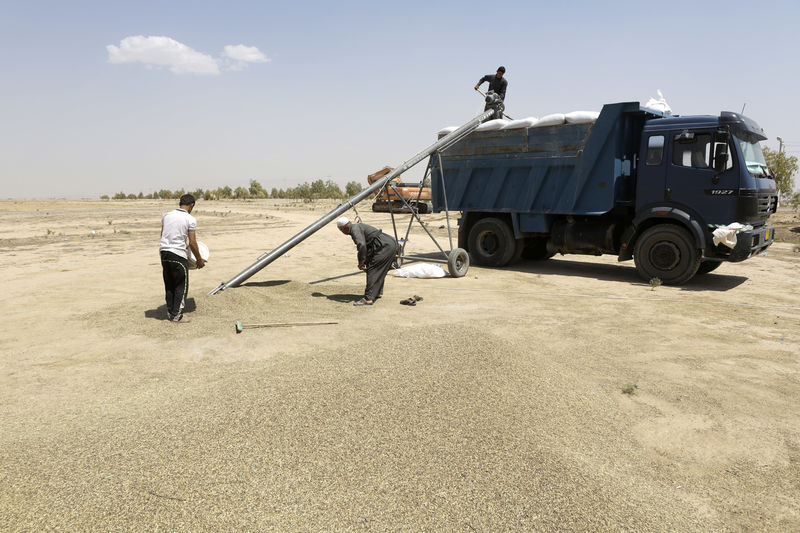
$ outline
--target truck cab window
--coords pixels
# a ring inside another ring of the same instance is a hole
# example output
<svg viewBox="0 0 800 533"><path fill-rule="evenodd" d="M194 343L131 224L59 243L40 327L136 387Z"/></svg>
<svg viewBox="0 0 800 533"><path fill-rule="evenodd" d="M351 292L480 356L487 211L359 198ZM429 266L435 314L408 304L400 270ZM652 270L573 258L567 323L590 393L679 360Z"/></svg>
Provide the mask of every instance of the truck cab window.
<svg viewBox="0 0 800 533"><path fill-rule="evenodd" d="M665 138L663 135L654 135L649 137L646 155L646 165L651 166L661 165L663 158L664 142Z"/></svg>
<svg viewBox="0 0 800 533"><path fill-rule="evenodd" d="M712 135L709 133L688 134L675 135L673 141L673 156L672 161L674 165L705 169L711 168L711 151Z"/></svg>

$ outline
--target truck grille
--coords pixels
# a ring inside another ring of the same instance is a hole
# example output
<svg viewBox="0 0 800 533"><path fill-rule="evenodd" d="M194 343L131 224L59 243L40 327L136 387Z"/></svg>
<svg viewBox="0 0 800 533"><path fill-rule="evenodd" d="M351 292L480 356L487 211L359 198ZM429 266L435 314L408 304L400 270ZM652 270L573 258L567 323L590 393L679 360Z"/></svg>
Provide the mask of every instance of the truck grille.
<svg viewBox="0 0 800 533"><path fill-rule="evenodd" d="M776 212L777 208L777 196L768 193L758 194L758 215L768 215Z"/></svg>

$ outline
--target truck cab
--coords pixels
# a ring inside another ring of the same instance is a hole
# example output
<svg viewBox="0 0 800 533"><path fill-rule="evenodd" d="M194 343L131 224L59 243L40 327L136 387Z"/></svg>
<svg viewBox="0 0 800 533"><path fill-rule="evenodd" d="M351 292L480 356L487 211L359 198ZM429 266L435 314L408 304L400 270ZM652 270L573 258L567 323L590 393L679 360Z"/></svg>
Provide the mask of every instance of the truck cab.
<svg viewBox="0 0 800 533"><path fill-rule="evenodd" d="M772 241L772 230L765 222L777 206L776 186L766 165L759 142L766 139L763 130L752 120L737 113L723 112L718 116L669 117L648 120L643 127L637 176L636 197L637 214L633 222L638 235L661 219L668 219L680 224L692 233L701 251L699 273L710 272L723 261L742 261L766 248ZM712 236L713 229L736 222L753 227L739 232L735 248L714 244ZM668 246L659 251L670 262L673 258ZM625 246L626 253L620 255L624 260L632 247Z"/></svg>

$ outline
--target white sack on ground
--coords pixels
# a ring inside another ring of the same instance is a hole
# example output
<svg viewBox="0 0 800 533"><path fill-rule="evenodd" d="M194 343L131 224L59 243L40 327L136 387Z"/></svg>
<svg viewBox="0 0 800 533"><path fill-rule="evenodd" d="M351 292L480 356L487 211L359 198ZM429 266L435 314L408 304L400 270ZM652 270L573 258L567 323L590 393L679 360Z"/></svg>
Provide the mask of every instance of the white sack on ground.
<svg viewBox="0 0 800 533"><path fill-rule="evenodd" d="M440 278L445 277L446 273L442 268L434 264L422 263L417 263L408 266L396 269L391 272L393 276L408 278Z"/></svg>
<svg viewBox="0 0 800 533"><path fill-rule="evenodd" d="M483 131L490 131L499 130L503 128L509 121L506 119L494 119L483 123L474 130L478 132Z"/></svg>
<svg viewBox="0 0 800 533"><path fill-rule="evenodd" d="M553 113L555 114L550 114L543 117L532 127L541 127L557 125L561 125L565 123L565 115L562 113Z"/></svg>
<svg viewBox="0 0 800 533"><path fill-rule="evenodd" d="M451 127L446 127L438 131L437 134L438 136L445 135L451 133L456 130L459 126L449 126Z"/></svg>
<svg viewBox="0 0 800 533"><path fill-rule="evenodd" d="M713 231L713 241L715 245L723 244L730 248L734 248L737 243L737 234L741 231L749 231L753 229L753 227L749 225L743 225L739 223L733 223L726 226L720 226Z"/></svg>
<svg viewBox="0 0 800 533"><path fill-rule="evenodd" d="M645 107L662 113L667 116L672 115L672 111L670 106L667 103L663 95L660 90L657 90L658 98L650 98L644 106Z"/></svg>
<svg viewBox="0 0 800 533"><path fill-rule="evenodd" d="M573 111L565 115L565 119L567 124L581 124L595 122L599 116L599 112L591 111Z"/></svg>
<svg viewBox="0 0 800 533"><path fill-rule="evenodd" d="M511 120L501 128L505 130L507 129L530 128L538 122L538 118L534 117L526 117L528 118L521 119Z"/></svg>

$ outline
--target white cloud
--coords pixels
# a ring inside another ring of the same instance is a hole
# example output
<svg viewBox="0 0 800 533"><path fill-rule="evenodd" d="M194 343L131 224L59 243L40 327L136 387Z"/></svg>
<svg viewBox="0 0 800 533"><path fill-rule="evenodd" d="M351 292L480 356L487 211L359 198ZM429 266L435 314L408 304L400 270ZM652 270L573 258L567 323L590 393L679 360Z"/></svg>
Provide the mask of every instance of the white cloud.
<svg viewBox="0 0 800 533"><path fill-rule="evenodd" d="M140 36L127 37L121 40L119 47L112 45L106 46L109 56L107 60L111 63L124 63L139 62L149 66L168 67L171 72L178 74L190 73L195 74L216 75L220 73L218 61L210 56L197 51L179 42L164 36Z"/></svg>
<svg viewBox="0 0 800 533"><path fill-rule="evenodd" d="M210 55L199 52L173 39L163 36L128 36L120 41L120 46L106 45L109 63L128 63L137 62L145 64L149 68L167 67L172 72L178 74L190 73L194 74L219 75L221 69L231 71L241 70L253 63L265 63L271 60L256 47L243 45L225 45L220 58L214 58Z"/></svg>
<svg viewBox="0 0 800 533"><path fill-rule="evenodd" d="M236 60L251 63L261 63L271 61L256 47L251 47L244 45L225 45L222 56Z"/></svg>
<svg viewBox="0 0 800 533"><path fill-rule="evenodd" d="M256 47L252 47L244 45L225 45L222 55L225 59L224 66L225 70L232 70L237 71L243 69L251 63L263 63L271 61Z"/></svg>

